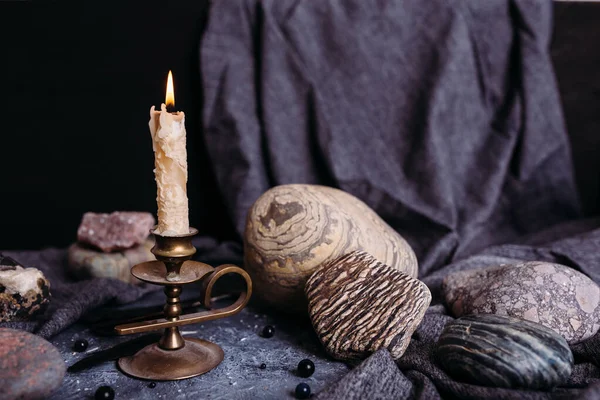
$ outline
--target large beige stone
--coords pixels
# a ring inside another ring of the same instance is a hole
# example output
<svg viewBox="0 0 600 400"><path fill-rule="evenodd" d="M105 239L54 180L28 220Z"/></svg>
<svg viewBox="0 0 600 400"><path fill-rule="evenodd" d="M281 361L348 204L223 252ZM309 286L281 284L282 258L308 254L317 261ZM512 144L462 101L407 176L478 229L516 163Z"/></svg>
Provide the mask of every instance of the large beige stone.
<svg viewBox="0 0 600 400"><path fill-rule="evenodd" d="M275 187L264 193L249 210L244 238L245 266L252 278L256 295L264 301L278 308L289 311L306 310L306 301L303 292L306 281L319 265L356 250L366 251L380 261L413 277L417 276L418 265L415 255L408 243L363 202L349 194L337 189L315 185L293 184Z"/></svg>

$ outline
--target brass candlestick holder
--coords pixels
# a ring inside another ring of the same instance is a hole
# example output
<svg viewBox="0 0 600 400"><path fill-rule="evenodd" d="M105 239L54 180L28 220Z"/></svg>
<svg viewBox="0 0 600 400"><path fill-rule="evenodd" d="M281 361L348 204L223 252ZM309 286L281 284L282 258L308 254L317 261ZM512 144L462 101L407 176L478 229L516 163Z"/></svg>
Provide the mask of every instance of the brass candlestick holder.
<svg viewBox="0 0 600 400"><path fill-rule="evenodd" d="M201 339L184 339L179 332L180 326L218 319L233 315L241 311L249 301L252 290L251 279L245 271L235 265L227 264L214 268L209 265L191 260L196 251L190 239L199 231L190 227L190 234L175 236L162 236L153 232L156 242L151 251L158 260L136 264L130 271L135 277L145 282L165 287L166 303L164 310L164 318L115 326L116 333L124 335L164 329L164 333L159 342L148 346L131 356L119 359L118 364L121 370L127 374L139 378L153 380L176 380L189 378L208 372L220 364L224 357L224 352L217 344ZM211 309L211 294L213 286L220 277L230 273L240 274L245 281L247 289L241 293L236 301L229 306L218 309ZM193 283L203 280L203 291L204 306L210 310L189 314L181 315L182 311L180 296L184 285Z"/></svg>

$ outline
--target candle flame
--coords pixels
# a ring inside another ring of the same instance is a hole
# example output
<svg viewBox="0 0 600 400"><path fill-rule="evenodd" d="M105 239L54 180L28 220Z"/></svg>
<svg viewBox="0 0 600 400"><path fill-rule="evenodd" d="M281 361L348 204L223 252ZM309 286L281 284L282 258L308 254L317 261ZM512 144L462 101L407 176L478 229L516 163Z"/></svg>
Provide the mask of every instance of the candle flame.
<svg viewBox="0 0 600 400"><path fill-rule="evenodd" d="M167 84L166 92L165 103L167 107L174 107L175 105L174 89L173 82L173 78L171 70L169 70Z"/></svg>

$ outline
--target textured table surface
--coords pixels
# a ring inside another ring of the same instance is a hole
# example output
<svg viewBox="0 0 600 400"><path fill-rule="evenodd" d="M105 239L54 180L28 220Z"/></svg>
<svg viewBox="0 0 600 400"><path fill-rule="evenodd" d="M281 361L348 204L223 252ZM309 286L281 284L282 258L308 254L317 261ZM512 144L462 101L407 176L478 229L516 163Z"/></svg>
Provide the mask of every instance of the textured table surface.
<svg viewBox="0 0 600 400"><path fill-rule="evenodd" d="M219 344L225 352L225 359L218 367L204 375L180 381L156 382L156 387L150 389L148 381L130 378L119 371L115 361L108 361L78 373L67 373L62 385L50 398L55 399L92 399L96 389L103 385L110 385L116 391L116 399L277 399L294 398L294 389L299 382L310 384L313 394L342 377L350 369L345 364L333 361L326 356L308 320L272 313L266 313L251 305L237 315L224 319L182 327L183 336L203 338ZM132 336L97 337L84 324L75 324L51 340L59 349L68 366L97 350L104 349L132 338ZM302 378L296 375L297 362L305 358L312 359L316 366L314 375L308 378ZM164 296L161 292L155 292L133 306L160 304ZM72 352L73 342L80 337L89 341L89 347L85 353ZM272 338L263 338L260 333L265 325L272 325L277 330ZM265 370L258 368L263 362L267 365Z"/></svg>

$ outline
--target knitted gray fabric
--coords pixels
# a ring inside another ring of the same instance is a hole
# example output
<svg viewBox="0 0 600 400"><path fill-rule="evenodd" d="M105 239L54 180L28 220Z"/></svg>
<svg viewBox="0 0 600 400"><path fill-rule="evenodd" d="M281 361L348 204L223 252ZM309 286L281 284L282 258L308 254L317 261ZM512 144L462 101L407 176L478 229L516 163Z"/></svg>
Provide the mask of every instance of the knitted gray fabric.
<svg viewBox="0 0 600 400"><path fill-rule="evenodd" d="M391 356L387 350L376 352L357 367L337 382L317 394L316 399L327 400L344 396L348 398L361 399L384 400L400 398L405 398L411 394L411 383L400 371L395 365Z"/></svg>

